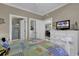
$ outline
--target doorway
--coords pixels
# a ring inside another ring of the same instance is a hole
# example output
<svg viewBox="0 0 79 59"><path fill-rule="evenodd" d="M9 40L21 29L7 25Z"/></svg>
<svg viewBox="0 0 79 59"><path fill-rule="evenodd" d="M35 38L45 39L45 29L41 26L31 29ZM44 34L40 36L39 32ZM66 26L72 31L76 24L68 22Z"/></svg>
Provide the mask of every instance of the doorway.
<svg viewBox="0 0 79 59"><path fill-rule="evenodd" d="M30 18L29 21L29 40L35 40L36 38L36 19Z"/></svg>
<svg viewBox="0 0 79 59"><path fill-rule="evenodd" d="M23 40L27 39L27 18L25 17L14 15L10 15L10 41Z"/></svg>
<svg viewBox="0 0 79 59"><path fill-rule="evenodd" d="M45 20L45 38L46 40L50 40L51 36L52 24L52 18L49 18Z"/></svg>

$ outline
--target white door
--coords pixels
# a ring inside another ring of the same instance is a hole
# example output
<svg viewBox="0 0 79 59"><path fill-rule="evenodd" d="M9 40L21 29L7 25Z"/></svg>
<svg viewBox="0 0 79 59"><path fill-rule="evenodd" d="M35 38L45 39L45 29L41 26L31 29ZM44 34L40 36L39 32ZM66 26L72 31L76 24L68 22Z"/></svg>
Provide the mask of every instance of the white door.
<svg viewBox="0 0 79 59"><path fill-rule="evenodd" d="M24 40L25 38L25 25L24 20L21 20L20 23L20 39Z"/></svg>
<svg viewBox="0 0 79 59"><path fill-rule="evenodd" d="M20 21L20 37L22 40L27 39L27 21L28 20L24 19Z"/></svg>

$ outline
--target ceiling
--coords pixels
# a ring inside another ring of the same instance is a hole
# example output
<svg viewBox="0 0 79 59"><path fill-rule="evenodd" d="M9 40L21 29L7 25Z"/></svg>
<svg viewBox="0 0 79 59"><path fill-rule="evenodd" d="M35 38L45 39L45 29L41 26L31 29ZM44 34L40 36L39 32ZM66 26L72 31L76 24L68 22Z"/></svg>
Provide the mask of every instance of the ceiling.
<svg viewBox="0 0 79 59"><path fill-rule="evenodd" d="M65 3L6 3L6 5L7 5L21 9L27 11L37 14L42 16L46 14L59 8L67 4Z"/></svg>

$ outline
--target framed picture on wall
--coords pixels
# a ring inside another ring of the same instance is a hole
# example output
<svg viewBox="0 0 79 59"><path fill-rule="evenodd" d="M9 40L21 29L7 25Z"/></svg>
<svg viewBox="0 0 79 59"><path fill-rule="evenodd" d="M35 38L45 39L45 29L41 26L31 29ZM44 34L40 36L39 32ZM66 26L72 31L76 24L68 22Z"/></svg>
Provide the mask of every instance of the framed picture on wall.
<svg viewBox="0 0 79 59"><path fill-rule="evenodd" d="M6 23L5 22L3 18L0 18L0 24Z"/></svg>

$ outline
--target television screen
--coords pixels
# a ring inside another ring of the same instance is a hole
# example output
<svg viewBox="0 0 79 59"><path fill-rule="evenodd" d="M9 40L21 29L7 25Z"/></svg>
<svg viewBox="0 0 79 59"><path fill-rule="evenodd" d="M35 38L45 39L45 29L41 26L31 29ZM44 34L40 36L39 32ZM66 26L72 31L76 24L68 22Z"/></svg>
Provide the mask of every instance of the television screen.
<svg viewBox="0 0 79 59"><path fill-rule="evenodd" d="M61 30L71 29L70 28L70 20L63 20L65 21L60 21L56 22L56 29Z"/></svg>

